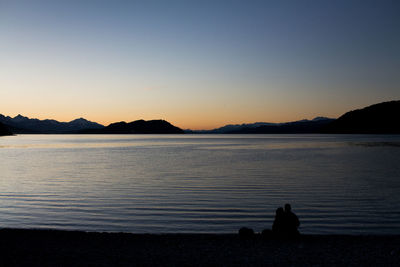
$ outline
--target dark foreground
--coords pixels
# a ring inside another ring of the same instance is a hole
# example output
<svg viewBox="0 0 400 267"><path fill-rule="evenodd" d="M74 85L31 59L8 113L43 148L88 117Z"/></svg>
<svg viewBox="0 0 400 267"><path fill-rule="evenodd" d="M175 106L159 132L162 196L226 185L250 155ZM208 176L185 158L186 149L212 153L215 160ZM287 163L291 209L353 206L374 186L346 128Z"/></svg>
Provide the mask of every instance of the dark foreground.
<svg viewBox="0 0 400 267"><path fill-rule="evenodd" d="M263 238L259 235L246 239L241 238L234 234L223 235L207 234L172 234L158 235L115 233L94 233L62 231L2 229L0 233L0 266L211 266L329 266L400 266L400 236L332 236L312 235L303 236L297 240L280 240L268 238Z"/></svg>

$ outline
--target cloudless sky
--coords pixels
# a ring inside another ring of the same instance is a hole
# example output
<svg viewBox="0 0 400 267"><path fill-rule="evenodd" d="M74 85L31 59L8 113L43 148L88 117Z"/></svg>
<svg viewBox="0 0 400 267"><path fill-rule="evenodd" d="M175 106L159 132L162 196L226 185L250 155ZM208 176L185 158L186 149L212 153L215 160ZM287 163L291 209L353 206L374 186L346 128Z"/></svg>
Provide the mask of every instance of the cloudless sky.
<svg viewBox="0 0 400 267"><path fill-rule="evenodd" d="M291 121L319 116L337 117L349 110L388 100L400 99L400 1L330 1L283 0L269 1L189 1L101 1L91 0L83 1L0 0L0 114L12 116L20 114L41 119L48 118L67 121L80 117L106 124L117 121L131 121L139 119L164 119L182 128L201 129L215 128L229 123L274 122Z"/></svg>

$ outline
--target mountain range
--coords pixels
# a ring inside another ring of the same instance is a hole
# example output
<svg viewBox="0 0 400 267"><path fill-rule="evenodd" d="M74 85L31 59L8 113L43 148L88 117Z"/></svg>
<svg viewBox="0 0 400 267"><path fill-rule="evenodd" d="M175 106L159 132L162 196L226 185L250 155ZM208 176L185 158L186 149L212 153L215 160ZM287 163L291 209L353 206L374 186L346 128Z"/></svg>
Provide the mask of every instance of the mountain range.
<svg viewBox="0 0 400 267"><path fill-rule="evenodd" d="M321 117L317 117L312 120L303 120L291 122L283 123L269 123L259 122L251 124L246 124L228 125L218 128L211 130L205 130L195 131L187 130L186 133L193 133L216 134L276 134L315 133L319 132L321 128L327 125L335 120L330 118Z"/></svg>
<svg viewBox="0 0 400 267"><path fill-rule="evenodd" d="M81 118L68 122L61 122L54 120L45 120L33 119L19 115L13 118L6 116L0 114L0 135L10 135L11 133L18 134L178 134L183 133L183 130L175 126L164 120L151 120L147 121L143 120L139 120L127 123L125 122L121 122L113 123L107 126Z"/></svg>
<svg viewBox="0 0 400 267"><path fill-rule="evenodd" d="M186 130L187 133L231 134L293 134L316 133L351 134L400 134L400 101L390 101L372 105L361 109L350 111L336 119L321 117L317 117L312 120L302 120L293 122L281 123L267 123L261 122L250 124L227 125L223 127L211 130L204 130L196 131Z"/></svg>
<svg viewBox="0 0 400 267"><path fill-rule="evenodd" d="M107 126L92 122L82 118L67 122L59 122L55 120L44 120L32 119L19 115L13 118L6 116L0 114L0 135L8 135L12 133L19 134L61 134L65 133L84 134L173 134L188 133L197 134L201 133L206 134L283 134L306 133L326 133L345 134L349 133L394 134L400 134L400 101L391 101L377 104L348 112L336 119L321 117L314 118L313 120L305 120L283 123L272 123L260 122L249 124L228 125L211 130L183 130L164 120L139 120L127 123L123 122L113 123Z"/></svg>
<svg viewBox="0 0 400 267"><path fill-rule="evenodd" d="M10 131L16 134L52 134L71 133L78 132L85 129L97 129L104 128L104 126L100 124L81 118L68 122L58 122L60 121L46 119L46 120L33 119L19 115L13 118L6 116L0 114L0 122L7 126Z"/></svg>

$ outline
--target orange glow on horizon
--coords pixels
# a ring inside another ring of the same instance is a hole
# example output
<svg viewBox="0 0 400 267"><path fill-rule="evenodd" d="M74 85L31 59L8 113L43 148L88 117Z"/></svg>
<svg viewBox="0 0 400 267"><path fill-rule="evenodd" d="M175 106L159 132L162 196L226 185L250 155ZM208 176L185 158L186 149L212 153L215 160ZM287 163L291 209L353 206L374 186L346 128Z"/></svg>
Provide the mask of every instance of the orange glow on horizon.
<svg viewBox="0 0 400 267"><path fill-rule="evenodd" d="M6 114L2 115L13 117L20 115L33 119L46 120L46 119L59 121L60 122L69 122L81 118L107 126L113 123L124 121L126 122L130 122L143 119L144 120L155 120L162 119L167 121L175 126L185 130L187 129L194 130L209 130L225 126L231 124L249 124L259 122L279 123L286 122L296 121L304 119L312 119L321 115L312 115L307 117L301 116L295 116L277 117L273 119L254 118L250 119L243 118L231 119L221 119L205 117L198 117L193 119L181 118L176 118L164 116L131 116L123 118L115 116L105 116L85 114L83 115L72 116L64 114L57 115L35 114L22 113ZM338 115L334 114L326 117L334 118L338 117Z"/></svg>

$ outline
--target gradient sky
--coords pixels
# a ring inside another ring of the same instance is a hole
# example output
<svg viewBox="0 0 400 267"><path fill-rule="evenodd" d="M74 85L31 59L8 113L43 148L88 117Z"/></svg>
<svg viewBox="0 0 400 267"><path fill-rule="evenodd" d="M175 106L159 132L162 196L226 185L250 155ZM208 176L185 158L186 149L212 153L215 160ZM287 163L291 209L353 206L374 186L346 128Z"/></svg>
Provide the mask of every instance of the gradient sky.
<svg viewBox="0 0 400 267"><path fill-rule="evenodd" d="M20 114L41 119L48 118L67 121L80 117L106 124L120 120L130 121L141 119L164 119L182 128L203 129L215 128L229 123L274 122L290 121L320 116L337 117L349 110L388 100L400 99L400 1L298 1L232 1L94 1L73 1L0 0L0 114L12 116Z"/></svg>

